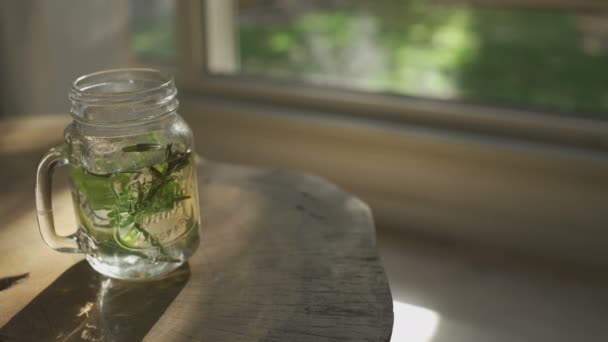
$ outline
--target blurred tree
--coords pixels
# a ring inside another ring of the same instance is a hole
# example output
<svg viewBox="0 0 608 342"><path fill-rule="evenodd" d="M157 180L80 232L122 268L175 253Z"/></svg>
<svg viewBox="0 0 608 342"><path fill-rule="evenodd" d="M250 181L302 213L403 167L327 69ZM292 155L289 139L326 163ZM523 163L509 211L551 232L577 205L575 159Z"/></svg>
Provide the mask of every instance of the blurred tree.
<svg viewBox="0 0 608 342"><path fill-rule="evenodd" d="M292 2L279 0L266 4L261 22L254 19L261 11L246 12L257 2L252 1L242 8L239 35L242 71L247 74L313 81L318 84L353 87L369 90L445 99L456 99L567 111L604 113L608 108L608 82L601 71L608 70L608 56L586 54L577 26L577 14L561 11L508 8L495 9L431 4L422 0L406 0L307 2L307 6L298 10L288 8Z"/></svg>
<svg viewBox="0 0 608 342"><path fill-rule="evenodd" d="M568 111L605 111L608 107L608 80L603 71L608 71L608 57L589 54L585 52L576 24L577 16L563 12L483 9L476 12L471 21L471 30L476 33L478 44L474 58L465 60L459 67L459 84L463 97L468 98L524 105L535 105Z"/></svg>

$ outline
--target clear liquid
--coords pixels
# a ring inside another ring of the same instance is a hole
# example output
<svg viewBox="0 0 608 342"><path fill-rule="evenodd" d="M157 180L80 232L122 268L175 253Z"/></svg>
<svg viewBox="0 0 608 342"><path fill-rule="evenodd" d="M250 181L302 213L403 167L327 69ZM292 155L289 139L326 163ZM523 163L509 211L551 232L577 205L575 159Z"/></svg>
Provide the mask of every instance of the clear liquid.
<svg viewBox="0 0 608 342"><path fill-rule="evenodd" d="M163 162L135 170L131 170L101 175L89 173L83 166L70 166L70 175L73 199L79 225L78 237L80 245L92 267L102 274L115 278L126 279L145 279L155 277L169 272L183 264L195 251L199 244L199 215L196 176L193 156L189 153L173 154Z"/></svg>

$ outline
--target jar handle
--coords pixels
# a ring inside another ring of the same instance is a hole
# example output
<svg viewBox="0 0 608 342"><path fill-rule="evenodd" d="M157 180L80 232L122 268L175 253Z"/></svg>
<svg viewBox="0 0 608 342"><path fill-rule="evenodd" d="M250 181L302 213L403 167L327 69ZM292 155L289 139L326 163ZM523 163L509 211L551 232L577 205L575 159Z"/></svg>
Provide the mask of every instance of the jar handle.
<svg viewBox="0 0 608 342"><path fill-rule="evenodd" d="M42 238L48 246L60 252L71 253L78 253L82 252L77 242L75 234L65 236L61 236L56 233L52 208L52 178L55 168L67 165L68 161L65 152L65 145L60 145L49 150L38 163L37 170L35 192L38 225Z"/></svg>

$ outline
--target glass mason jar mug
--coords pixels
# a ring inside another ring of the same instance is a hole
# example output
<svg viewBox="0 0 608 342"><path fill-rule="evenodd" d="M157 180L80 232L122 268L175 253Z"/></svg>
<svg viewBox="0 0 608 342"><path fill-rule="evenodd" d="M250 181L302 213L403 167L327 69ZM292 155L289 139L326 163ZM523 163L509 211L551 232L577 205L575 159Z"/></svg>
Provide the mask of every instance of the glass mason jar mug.
<svg viewBox="0 0 608 342"><path fill-rule="evenodd" d="M74 82L69 95L72 102L71 114L74 120L64 131L64 143L50 150L38 163L35 195L39 227L43 239L52 248L61 252L76 252L86 254L86 259L95 270L110 277L124 279L143 279L155 277L169 272L183 264L199 246L199 210L192 133L188 126L176 112L178 104L174 82L170 76L152 69L117 69L90 74L79 78ZM58 166L67 166L78 227L76 233L68 236L60 236L56 233L53 219L51 197L52 172Z"/></svg>

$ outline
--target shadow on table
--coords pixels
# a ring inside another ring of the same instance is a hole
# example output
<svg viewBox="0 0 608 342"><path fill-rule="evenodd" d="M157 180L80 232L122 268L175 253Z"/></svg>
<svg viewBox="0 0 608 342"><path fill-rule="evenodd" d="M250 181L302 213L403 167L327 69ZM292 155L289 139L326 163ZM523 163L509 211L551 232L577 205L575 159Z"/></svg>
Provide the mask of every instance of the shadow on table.
<svg viewBox="0 0 608 342"><path fill-rule="evenodd" d="M127 282L107 278L95 272L84 260L72 266L6 324L0 330L0 341L137 341L144 337L183 288L189 279L190 271L187 263L166 277L155 281L137 282Z"/></svg>

